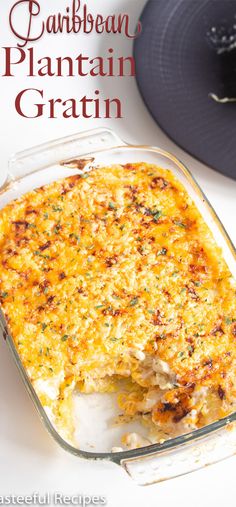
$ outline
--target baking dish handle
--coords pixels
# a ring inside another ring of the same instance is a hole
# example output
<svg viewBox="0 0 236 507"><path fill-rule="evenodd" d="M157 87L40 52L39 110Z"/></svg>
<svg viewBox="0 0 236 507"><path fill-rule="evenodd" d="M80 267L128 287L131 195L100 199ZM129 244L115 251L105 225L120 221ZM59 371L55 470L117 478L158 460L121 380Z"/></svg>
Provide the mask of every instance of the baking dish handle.
<svg viewBox="0 0 236 507"><path fill-rule="evenodd" d="M97 151L103 150L126 144L112 130L105 128L98 128L49 142L19 153L13 155L9 161L9 169L7 183L21 179L26 176L39 171L51 165L57 164L63 161L73 159L71 158L85 157Z"/></svg>
<svg viewBox="0 0 236 507"><path fill-rule="evenodd" d="M230 425L225 429L218 430L210 436L206 436L192 443L187 443L173 449L158 452L144 456L121 460L120 464L124 467L126 471L138 485L147 485L159 482L191 472L229 457L236 453L236 432L234 424Z"/></svg>

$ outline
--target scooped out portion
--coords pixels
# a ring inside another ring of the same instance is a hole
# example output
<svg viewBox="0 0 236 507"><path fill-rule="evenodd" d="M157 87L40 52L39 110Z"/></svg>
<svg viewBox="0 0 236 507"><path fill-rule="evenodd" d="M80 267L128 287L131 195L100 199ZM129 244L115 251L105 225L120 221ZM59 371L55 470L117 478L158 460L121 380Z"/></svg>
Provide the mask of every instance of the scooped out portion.
<svg viewBox="0 0 236 507"><path fill-rule="evenodd" d="M0 211L0 296L1 306L20 357L42 404L63 438L73 442L72 394L76 391L89 394L96 392L104 393L117 391L117 401L120 408L120 423L132 419L140 419L149 430L150 439L141 439L136 435L124 435L121 445L129 448L164 440L202 426L221 418L235 410L236 384L236 289L235 282L209 229L183 186L169 170L141 162L105 167L92 167L90 171L57 181L28 193Z"/></svg>

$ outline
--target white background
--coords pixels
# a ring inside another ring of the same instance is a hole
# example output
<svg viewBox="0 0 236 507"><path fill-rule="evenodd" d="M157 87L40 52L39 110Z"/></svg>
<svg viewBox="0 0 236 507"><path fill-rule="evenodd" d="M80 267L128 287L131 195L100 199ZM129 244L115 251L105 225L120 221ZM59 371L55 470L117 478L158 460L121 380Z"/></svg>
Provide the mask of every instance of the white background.
<svg viewBox="0 0 236 507"><path fill-rule="evenodd" d="M0 342L0 494L29 494L36 490L41 493L59 491L70 495L79 493L105 495L109 506L140 506L176 505L196 507L234 505L236 457L189 475L156 485L143 488L135 485L122 469L115 465L87 462L71 456L59 448L45 431L21 382L18 373L5 343ZM5 174L8 158L12 153L51 139L92 128L105 125L114 129L121 137L130 142L140 144L154 144L175 153L192 171L213 205L234 242L236 242L235 216L236 212L235 198L236 192L236 183L199 163L174 145L158 128L145 108L136 87L135 80L131 78L87 78L25 78L26 67L17 66L15 78L0 78L0 117L1 177ZM32 86L45 89L45 98L59 97L68 98L72 97L93 96L94 90L99 87L104 98L118 96L123 100L123 112L124 118L120 120L50 119L46 117L34 120L24 119L17 115L14 106L15 95L21 90ZM82 52L91 57L106 54L107 48L114 47L117 56L132 54L132 42L122 37L70 35L46 36L36 45L38 58L49 55L62 56L76 55ZM134 26L146 0L90 0L86 3L92 11L106 13L125 11L131 14ZM0 7L0 46L17 45L8 27L8 12L14 0L2 0ZM44 14L61 10L70 4L70 0L44 0ZM0 53L0 72L2 75L4 66L3 49Z"/></svg>

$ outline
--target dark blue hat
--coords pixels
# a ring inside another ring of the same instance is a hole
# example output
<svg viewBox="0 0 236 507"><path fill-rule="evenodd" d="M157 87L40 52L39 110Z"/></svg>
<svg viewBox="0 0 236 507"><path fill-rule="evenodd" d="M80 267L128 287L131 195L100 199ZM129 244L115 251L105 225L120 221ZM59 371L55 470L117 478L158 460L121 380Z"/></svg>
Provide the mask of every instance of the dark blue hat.
<svg viewBox="0 0 236 507"><path fill-rule="evenodd" d="M140 91L149 110L160 127L181 147L203 162L221 172L236 179L236 0L149 0L141 16L142 34L135 40L134 51L137 73L137 80Z"/></svg>

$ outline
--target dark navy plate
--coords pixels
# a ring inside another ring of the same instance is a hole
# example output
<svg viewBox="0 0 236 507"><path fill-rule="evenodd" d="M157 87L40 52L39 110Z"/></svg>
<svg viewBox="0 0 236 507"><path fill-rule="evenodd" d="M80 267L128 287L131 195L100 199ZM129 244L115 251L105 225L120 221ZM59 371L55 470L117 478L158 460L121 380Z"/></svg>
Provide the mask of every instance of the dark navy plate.
<svg viewBox="0 0 236 507"><path fill-rule="evenodd" d="M226 175L236 179L236 0L149 0L142 14L141 19L143 28L142 33L135 41L134 52L136 63L138 86L146 104L157 123L177 144L203 162Z"/></svg>

